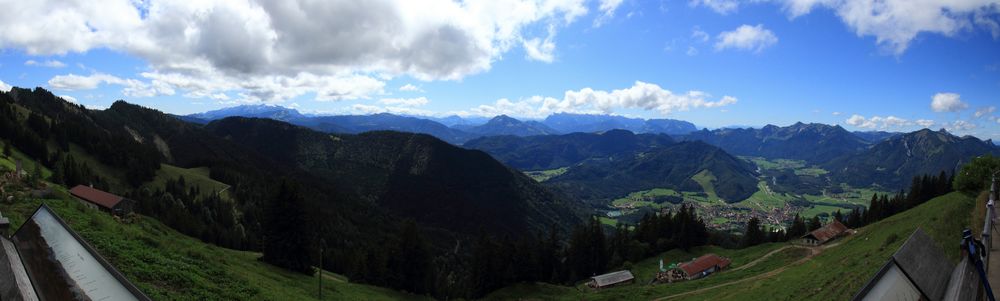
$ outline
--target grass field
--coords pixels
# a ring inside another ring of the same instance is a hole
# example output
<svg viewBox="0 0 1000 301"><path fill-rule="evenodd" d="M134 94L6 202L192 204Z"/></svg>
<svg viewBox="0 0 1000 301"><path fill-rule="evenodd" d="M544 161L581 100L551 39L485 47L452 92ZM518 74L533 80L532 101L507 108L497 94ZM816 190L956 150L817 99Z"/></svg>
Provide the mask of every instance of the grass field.
<svg viewBox="0 0 1000 301"><path fill-rule="evenodd" d="M317 296L317 278L286 271L258 261L259 253L233 250L217 247L183 235L151 218L143 217L130 224L120 223L108 215L85 207L75 201L63 200L23 200L12 204L0 203L0 211L12 220L12 225L16 228L43 202L52 208L77 232L153 300L315 300ZM429 298L410 295L379 287L335 281L329 278L323 284L325 300L420 300ZM344 278L331 274L333 278Z"/></svg>
<svg viewBox="0 0 1000 301"><path fill-rule="evenodd" d="M546 170L532 171L525 171L524 173L530 177L538 182L543 182L554 177L561 175L567 171L568 167L562 167L562 168Z"/></svg>
<svg viewBox="0 0 1000 301"><path fill-rule="evenodd" d="M490 295L488 299L507 300L650 300L766 273L787 264L787 269L775 275L682 297L676 300L842 300L851 298L903 243L916 228L920 227L931 236L952 262L958 262L959 250L953 246L960 238L961 229L969 226L974 206L973 198L957 192L936 198L922 205L860 229L857 234L840 239L837 246L825 250L815 257L799 265L789 265L805 256L802 249L786 249L747 269L737 271L738 267L786 244L767 244L741 250L727 250L711 246L693 249L690 253L673 250L637 263L631 269L637 278L636 284L594 292L578 287L570 287L545 284L520 284L503 289ZM684 261L710 251L733 259L733 269L700 280L664 285L646 285L658 267L659 258L665 258L669 261Z"/></svg>
<svg viewBox="0 0 1000 301"><path fill-rule="evenodd" d="M631 193L624 197L612 201L612 206L622 206L627 204L631 204L635 207L643 207L647 206L657 208L661 207L660 205L649 200L653 198L663 196L681 196L682 194L674 190L665 188L656 188L648 190L640 191Z"/></svg>
<svg viewBox="0 0 1000 301"><path fill-rule="evenodd" d="M703 191L708 195L709 202L710 201L720 200L716 193L714 183L717 179L714 174L710 171L706 169L698 173L691 177L691 179L698 183L702 187Z"/></svg>
<svg viewBox="0 0 1000 301"><path fill-rule="evenodd" d="M176 180L178 177L183 176L187 185L199 187L202 194L208 194L223 191L222 197L227 198L229 185L214 180L209 177L209 169L204 167L186 169L167 164L161 164L161 168L157 171L154 179L150 182L145 184L149 187L158 188L162 189L168 179Z"/></svg>

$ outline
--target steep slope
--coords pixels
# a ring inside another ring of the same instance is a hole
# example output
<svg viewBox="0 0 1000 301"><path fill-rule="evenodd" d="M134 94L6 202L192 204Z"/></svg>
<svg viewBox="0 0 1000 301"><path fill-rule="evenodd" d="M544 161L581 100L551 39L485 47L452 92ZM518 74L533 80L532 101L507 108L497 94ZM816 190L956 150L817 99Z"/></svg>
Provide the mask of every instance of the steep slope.
<svg viewBox="0 0 1000 301"><path fill-rule="evenodd" d="M752 195L757 189L756 177L749 164L728 154L719 148L698 141L681 143L653 149L627 156L588 160L571 167L563 174L548 180L547 184L580 199L597 203L604 203L632 192L657 188L668 188L685 191L703 191L711 189L726 202L738 202ZM703 187L697 177L707 177L709 187Z"/></svg>
<svg viewBox="0 0 1000 301"><path fill-rule="evenodd" d="M699 140L719 147L734 155L803 160L812 163L824 163L832 159L864 150L869 143L840 127L814 123L806 125L800 122L786 127L768 125L760 129L747 128L743 129L730 129L704 130L691 133L683 138L688 141Z"/></svg>
<svg viewBox="0 0 1000 301"><path fill-rule="evenodd" d="M834 180L859 186L877 184L890 189L902 189L908 187L910 178L924 174L936 174L942 171L951 173L955 171L963 164L968 162L974 157L986 154L999 155L1000 150L990 143L971 136L957 137L943 130L937 131L922 130L897 136L876 144L869 149L856 155L843 157L827 163L823 166L831 172Z"/></svg>
<svg viewBox="0 0 1000 301"><path fill-rule="evenodd" d="M369 132L357 135L330 135L275 121L260 119L228 118L210 123L207 128L218 135L257 150L278 161L301 168L330 180L342 189L350 189L361 197L372 200L395 215L414 219L421 224L445 229L459 233L473 234L480 230L517 236L545 229L553 223L567 228L581 221L575 208L570 202L540 186L528 177L501 164L482 152L461 149L427 135L395 132Z"/></svg>
<svg viewBox="0 0 1000 301"><path fill-rule="evenodd" d="M485 151L507 165L522 170L538 170L551 169L569 166L593 158L606 158L635 153L657 147L673 144L675 142L669 136L661 134L644 134L636 135L631 132L623 130L612 130L600 133L576 133L561 135L535 136L527 137L503 136L483 137L466 142L463 147Z"/></svg>
<svg viewBox="0 0 1000 301"><path fill-rule="evenodd" d="M529 121L525 122L505 115L501 115L493 118L483 125L475 126L456 126L457 129L483 136L500 136L504 135L523 136L550 135L558 134L558 132L539 122L535 121Z"/></svg>

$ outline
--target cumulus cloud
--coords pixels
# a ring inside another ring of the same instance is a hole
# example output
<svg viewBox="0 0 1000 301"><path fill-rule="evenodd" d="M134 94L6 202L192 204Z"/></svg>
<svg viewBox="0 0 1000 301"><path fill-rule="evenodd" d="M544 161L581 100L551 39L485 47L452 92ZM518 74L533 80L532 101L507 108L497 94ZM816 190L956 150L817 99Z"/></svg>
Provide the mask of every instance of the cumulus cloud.
<svg viewBox="0 0 1000 301"><path fill-rule="evenodd" d="M419 97L417 98L384 98L378 101L381 104L391 106L414 107L426 105L430 101L424 97Z"/></svg>
<svg viewBox="0 0 1000 301"><path fill-rule="evenodd" d="M689 5L693 7L704 6L709 8L717 13L724 15L735 12L739 6L739 1L735 0L690 0Z"/></svg>
<svg viewBox="0 0 1000 301"><path fill-rule="evenodd" d="M977 127L975 124L962 120L957 120L953 122L945 125L946 130L956 132L966 131L974 129Z"/></svg>
<svg viewBox="0 0 1000 301"><path fill-rule="evenodd" d="M955 93L937 93L932 96L932 101L930 105L933 111L938 112L957 112L968 108L968 104L962 101L959 94Z"/></svg>
<svg viewBox="0 0 1000 301"><path fill-rule="evenodd" d="M914 122L914 123L919 126L925 128L931 128L936 123L932 120L924 119L919 119Z"/></svg>
<svg viewBox="0 0 1000 301"><path fill-rule="evenodd" d="M952 37L960 31L981 27L988 31L996 38L1000 37L1000 27L997 23L997 17L1000 13L1000 4L995 0L950 1L944 0L919 1L897 0L873 1L869 0L779 0L791 18L807 14L817 7L823 7L832 10L851 29L859 36L874 36L877 44L897 55L903 53L920 33L934 33Z"/></svg>
<svg viewBox="0 0 1000 301"><path fill-rule="evenodd" d="M862 115L854 114L845 121L849 125L861 128L870 129L881 129L883 130L893 128L897 128L913 124L908 121L908 120L894 116L880 117L882 116L874 116L870 118L866 118Z"/></svg>
<svg viewBox="0 0 1000 301"><path fill-rule="evenodd" d="M724 96L715 100L710 100L711 95L701 91L691 91L681 94L676 94L657 85L636 80L632 87L608 91L585 88L574 91L566 91L561 99L550 97L534 96L527 99L513 101L504 97L491 104L484 104L466 111L455 113L461 115L469 115L492 116L503 114L513 116L540 118L555 113L563 112L580 113L599 113L610 114L619 109L635 109L657 112L664 115L679 111L685 111L701 108L715 108L727 106L737 103L737 98L730 96Z"/></svg>
<svg viewBox="0 0 1000 301"><path fill-rule="evenodd" d="M0 92L5 92L10 91L12 87L1 80L0 81Z"/></svg>
<svg viewBox="0 0 1000 301"><path fill-rule="evenodd" d="M66 66L66 64L60 61L56 60L47 60L43 62L39 62L34 60L28 60L26 61L25 61L24 65L29 66L36 66L54 68L61 68Z"/></svg>
<svg viewBox="0 0 1000 301"><path fill-rule="evenodd" d="M173 95L175 92L171 86L160 82L147 83L136 79L124 79L109 74L99 73L83 76L70 73L66 75L59 75L54 77L48 81L49 88L60 90L89 90L98 88L101 85L107 84L123 86L122 93L127 96L140 97L150 97L160 95Z"/></svg>
<svg viewBox="0 0 1000 301"><path fill-rule="evenodd" d="M837 116L841 115L841 112L837 111L835 111L831 113L833 116Z"/></svg>
<svg viewBox="0 0 1000 301"><path fill-rule="evenodd" d="M617 9L623 2L623 0L599 0L599 5L598 9L601 14L594 20L593 25L595 27L599 27L614 17L614 14Z"/></svg>
<svg viewBox="0 0 1000 301"><path fill-rule="evenodd" d="M400 87L399 89L400 91L409 92L424 92L424 90L419 87L412 84L407 84L405 85Z"/></svg>
<svg viewBox="0 0 1000 301"><path fill-rule="evenodd" d="M732 31L721 32L717 37L717 41L714 48L718 51L728 49L732 49L750 51L758 53L764 49L777 43L778 39L776 35L761 24L754 26L744 24Z"/></svg>
<svg viewBox="0 0 1000 301"><path fill-rule="evenodd" d="M983 107L976 110L974 114L975 118L980 118L987 115L994 113L996 111L996 107L994 106L989 106L987 107Z"/></svg>
<svg viewBox="0 0 1000 301"><path fill-rule="evenodd" d="M690 46L689 46L687 51L685 53L686 55L691 56L695 56L699 54L699 52L696 47Z"/></svg>
<svg viewBox="0 0 1000 301"><path fill-rule="evenodd" d="M529 58L552 62L556 30L570 24L588 12L584 0L449 1L445 0L414 1L398 0L364 1L341 0L327 1L236 1L214 0L203 1L121 0L71 1L39 0L16 4L19 13L0 18L0 48L20 49L31 55L55 55L104 48L131 54L149 62L149 73L188 83L210 82L199 87L233 89L197 91L192 95L216 95L221 92L247 95L246 100L280 100L303 89L320 94L322 99L343 99L380 93L382 81L404 75L423 80L458 80L466 76L486 71L509 50L519 46L528 47ZM546 37L530 36L528 28L549 27ZM347 89L345 83L363 81L364 88ZM311 83L312 79L335 79L328 84ZM281 88L287 82L300 83L291 89Z"/></svg>

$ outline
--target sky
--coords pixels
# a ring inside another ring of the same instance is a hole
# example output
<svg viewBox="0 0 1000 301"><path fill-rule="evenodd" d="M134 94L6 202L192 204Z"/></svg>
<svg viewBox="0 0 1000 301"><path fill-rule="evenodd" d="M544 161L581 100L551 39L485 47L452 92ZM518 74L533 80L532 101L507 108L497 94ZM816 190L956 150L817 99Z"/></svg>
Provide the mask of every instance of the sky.
<svg viewBox="0 0 1000 301"><path fill-rule="evenodd" d="M850 130L910 131L926 127L1000 141L1000 0L682 0L678 1L632 0L479 0L267 1L241 0L169 1L151 0L0 0L9 13L0 19L0 91L15 87L43 87L66 99L99 110L119 99L180 115L246 104L273 104L319 114L366 114L382 112L436 116L492 116L502 114L535 120L559 112L613 114L646 118L670 118L690 121L700 127L785 125L800 121L841 125Z"/></svg>

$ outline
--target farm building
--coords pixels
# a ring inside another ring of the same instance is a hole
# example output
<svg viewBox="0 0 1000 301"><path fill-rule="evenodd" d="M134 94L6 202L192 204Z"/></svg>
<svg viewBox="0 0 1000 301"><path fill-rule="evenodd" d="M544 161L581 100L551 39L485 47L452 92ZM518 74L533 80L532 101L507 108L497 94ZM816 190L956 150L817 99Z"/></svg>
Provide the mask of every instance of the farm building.
<svg viewBox="0 0 1000 301"><path fill-rule="evenodd" d="M593 288L605 288L627 283L633 283L635 279L632 273L627 270L622 270L624 271L619 271L596 276L592 277L591 280L587 285Z"/></svg>
<svg viewBox="0 0 1000 301"><path fill-rule="evenodd" d="M802 244L809 245L821 245L839 237L847 234L849 229L844 225L835 219L832 222L803 236L801 242Z"/></svg>
<svg viewBox="0 0 1000 301"><path fill-rule="evenodd" d="M124 215L132 212L135 201L103 191L84 185L77 185L68 191L75 197L78 198L81 202L89 207L111 213L115 215Z"/></svg>
<svg viewBox="0 0 1000 301"><path fill-rule="evenodd" d="M715 254L709 254L703 255L689 262L678 265L677 269L682 273L682 277L687 280L692 280L701 278L722 270L730 266L731 260L727 258L721 257Z"/></svg>

